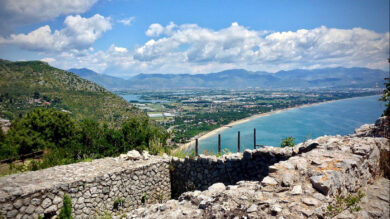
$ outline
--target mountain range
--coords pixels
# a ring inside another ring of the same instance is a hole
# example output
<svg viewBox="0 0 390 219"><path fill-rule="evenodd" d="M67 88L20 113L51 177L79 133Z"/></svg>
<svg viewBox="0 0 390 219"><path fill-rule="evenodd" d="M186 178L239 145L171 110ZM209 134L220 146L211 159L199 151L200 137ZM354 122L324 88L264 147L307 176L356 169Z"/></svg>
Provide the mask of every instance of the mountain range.
<svg viewBox="0 0 390 219"><path fill-rule="evenodd" d="M263 72L259 71L255 72L242 69L235 69L227 70L215 73L203 74L139 74L127 80L120 78L97 73L88 69L69 69L68 71L75 73L81 77L94 82L108 89L172 89L215 88L219 89L223 88L236 89L256 88L265 89L313 88L375 88L376 86L383 87L384 78L388 76L388 72L376 69L362 68L348 68L338 67L336 68L329 68L306 70L299 69L286 71L280 71L275 73Z"/></svg>

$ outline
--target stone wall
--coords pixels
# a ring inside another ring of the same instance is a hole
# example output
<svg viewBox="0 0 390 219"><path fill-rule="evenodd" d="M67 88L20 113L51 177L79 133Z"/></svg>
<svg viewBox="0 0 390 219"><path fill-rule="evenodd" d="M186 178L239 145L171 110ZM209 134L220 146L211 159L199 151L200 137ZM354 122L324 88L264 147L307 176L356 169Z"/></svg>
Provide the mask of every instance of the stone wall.
<svg viewBox="0 0 390 219"><path fill-rule="evenodd" d="M313 149L316 145L309 142L293 149L289 148L267 147L253 151L247 150L243 153L228 154L220 157L212 156L203 156L192 158L181 159L165 156L151 156L146 153L141 156L135 150L116 158L107 158L86 162L50 168L38 171L12 175L0 178L0 213L7 218L36 218L40 215L56 215L62 206L63 194L68 194L72 198L73 213L76 218L90 217L101 215L105 212L115 215L144 205L150 203L163 202L173 197L178 197L181 193L197 189L202 190L217 182L222 182L228 185L244 180L261 180L268 175L269 166L282 160L286 160L290 157ZM114 209L114 200L124 200L124 206Z"/></svg>
<svg viewBox="0 0 390 219"><path fill-rule="evenodd" d="M383 138L342 136L324 136L311 141L308 145L317 145L309 150L301 144L293 148L290 158L276 163L268 167L268 175L260 181L240 181L233 185L226 185L222 183L215 183L206 190L202 191L197 190L183 193L177 200L171 200L161 204L155 204L126 213L126 218L273 218L389 218L389 180L381 176L380 165L380 151L385 148L389 151L390 144L389 139ZM336 205L336 195L344 196L355 195L360 189L366 196L362 198L361 210L354 211L344 206L341 211L328 209L329 205ZM260 150L246 152L246 156L258 154Z"/></svg>
<svg viewBox="0 0 390 219"><path fill-rule="evenodd" d="M114 215L126 210L130 210L143 205L143 202L150 203L162 202L171 198L171 192L169 172L169 159L165 157L148 156L145 152L142 156L137 152L132 151L117 158L108 158L95 160L91 162L85 162L55 167L33 172L28 172L2 177L0 179L0 211L2 216L8 218L38 218L38 216L51 216L59 213L62 203L64 194L68 194L72 200L73 214L78 218L92 218L97 215L107 213ZM113 208L115 200L124 200L123 205L119 205L117 209Z"/></svg>
<svg viewBox="0 0 390 219"><path fill-rule="evenodd" d="M296 147L295 151L291 148L267 147L255 150L246 150L242 153L237 153L220 156L222 157L200 155L199 157L182 159L173 158L172 163L172 167L174 171L171 172L172 192L172 197L178 197L181 193L192 190L205 190L211 185L217 182L221 182L227 185L231 185L242 180L261 181L264 177L268 175L269 166L280 161L286 160L292 156L296 155L305 151L309 151L316 147L315 143L308 142L297 147Z"/></svg>

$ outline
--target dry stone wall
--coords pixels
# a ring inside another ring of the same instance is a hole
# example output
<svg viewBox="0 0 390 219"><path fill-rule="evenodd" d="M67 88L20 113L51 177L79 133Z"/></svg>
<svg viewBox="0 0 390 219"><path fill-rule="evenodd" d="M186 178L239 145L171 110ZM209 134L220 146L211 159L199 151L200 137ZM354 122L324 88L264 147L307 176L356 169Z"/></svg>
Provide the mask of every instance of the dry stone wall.
<svg viewBox="0 0 390 219"><path fill-rule="evenodd" d="M146 152L142 155L134 151L132 151L127 154L116 158L108 158L95 160L91 162L85 162L55 167L33 172L27 172L4 177L0 177L0 211L2 216L6 218L38 218L38 216L44 216L49 217L58 214L62 204L64 194L68 194L72 199L73 215L77 218L93 218L106 212L112 214L118 213L124 210L130 210L147 203L151 203L162 202L171 198L170 180L169 173L169 159L166 157L149 156Z"/></svg>
<svg viewBox="0 0 390 219"><path fill-rule="evenodd" d="M333 136L324 136L307 143L309 145L317 145L314 149L303 153L298 153L304 144L298 145L292 149L295 153L289 159L275 163L268 167L268 175L260 181L240 181L233 185L226 185L222 183L215 183L206 190L202 191L198 190L183 193L177 200L171 200L162 204L155 204L144 208L140 208L127 213L125 218L352 218L389 218L389 180L381 177L380 164L380 150L389 150L390 139L367 137ZM366 197L362 201L362 208L359 212L344 208L340 212L327 210L329 205L336 205L336 195L346 196L350 194L355 195L359 189L366 193ZM253 155L258 153L263 149L247 152Z"/></svg>
<svg viewBox="0 0 390 219"><path fill-rule="evenodd" d="M230 185L242 180L261 181L264 177L268 175L269 170L269 166L280 161L286 160L292 156L315 148L316 144L302 144L298 151L293 151L292 148L267 147L256 150L246 150L242 153L237 153L225 155L218 158L215 156L208 156L200 155L199 157L182 159L173 158L172 163L173 171L171 172L172 190L173 197L177 197L183 192L191 190L204 190L214 183L219 182Z"/></svg>

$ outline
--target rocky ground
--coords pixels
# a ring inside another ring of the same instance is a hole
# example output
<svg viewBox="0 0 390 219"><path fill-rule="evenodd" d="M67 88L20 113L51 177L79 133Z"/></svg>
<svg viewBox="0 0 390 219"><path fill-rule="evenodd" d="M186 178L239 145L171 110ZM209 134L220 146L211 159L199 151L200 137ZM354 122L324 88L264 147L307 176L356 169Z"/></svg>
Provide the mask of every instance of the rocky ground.
<svg viewBox="0 0 390 219"><path fill-rule="evenodd" d="M362 200L360 207L362 208L361 212L356 213L350 218L355 218L355 216L361 218L390 218L390 208L389 210L390 202L389 200L390 196L390 180L382 177L376 180L374 184L365 186L361 190L366 196ZM349 213L347 216L351 216Z"/></svg>
<svg viewBox="0 0 390 219"><path fill-rule="evenodd" d="M125 214L126 218L281 218L389 218L389 180L382 177L383 171L379 168L383 152L389 153L390 142L387 138L362 137L364 130L357 130L356 135L346 136L323 136L305 144L315 148L306 153L297 153L304 150L300 144L293 149L297 155L285 161L277 163L269 167L269 175L261 181L241 181L234 185L225 186L222 182L214 184L204 191L195 191L183 193L178 200L170 200L163 204L156 204L137 209Z"/></svg>

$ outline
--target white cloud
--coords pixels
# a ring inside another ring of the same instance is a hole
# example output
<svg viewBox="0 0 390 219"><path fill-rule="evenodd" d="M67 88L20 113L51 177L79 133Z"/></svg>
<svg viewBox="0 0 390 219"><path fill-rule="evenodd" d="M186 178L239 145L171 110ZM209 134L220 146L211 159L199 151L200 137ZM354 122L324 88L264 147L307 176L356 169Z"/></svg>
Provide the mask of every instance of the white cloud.
<svg viewBox="0 0 390 219"><path fill-rule="evenodd" d="M135 19L135 17L128 17L130 18L123 19L116 21L119 23L121 23L126 26L131 26L133 23Z"/></svg>
<svg viewBox="0 0 390 219"><path fill-rule="evenodd" d="M252 30L235 22L229 27L218 30L207 29L194 24L187 24L178 26L172 23L164 27L159 24L152 24L146 32L148 36L161 36L157 39L152 39L135 50L134 58L142 62L153 63L165 63L160 66L163 70L169 66L178 69L178 62L184 62L188 72L220 70L227 66L236 68L241 67L252 70L262 70L275 71L283 69L340 66L352 67L357 66L386 69L388 65L385 60L389 55L389 33L384 34L360 28L342 29L328 28L324 26L312 29L302 29L295 31L275 32Z"/></svg>
<svg viewBox="0 0 390 219"><path fill-rule="evenodd" d="M114 46L115 47L111 47L112 51L119 53L126 53L129 51L127 49L122 47L118 47Z"/></svg>
<svg viewBox="0 0 390 219"><path fill-rule="evenodd" d="M64 51L60 53L54 54L50 57L46 57L41 61L45 61L54 66L62 69L79 68L88 68L97 72L101 73L108 68L114 66L124 69L131 65L135 65L135 62L127 49L123 47L119 47L112 44L106 51L95 51L91 49L81 51L75 50Z"/></svg>
<svg viewBox="0 0 390 219"><path fill-rule="evenodd" d="M42 58L41 61L46 62L50 64L56 62L56 59L55 58L47 57L46 58Z"/></svg>
<svg viewBox="0 0 390 219"><path fill-rule="evenodd" d="M97 0L30 0L0 0L0 33L8 32L16 26L29 24L39 22L45 21L62 15L75 14L79 14L84 12L88 10L91 6L95 4Z"/></svg>
<svg viewBox="0 0 390 219"><path fill-rule="evenodd" d="M175 23L171 22L164 28L164 33L167 35L171 35L173 32L176 27L177 29L177 25Z"/></svg>
<svg viewBox="0 0 390 219"><path fill-rule="evenodd" d="M155 23L153 24L151 24L145 34L150 37L156 37L163 33L164 29L164 28L161 24Z"/></svg>
<svg viewBox="0 0 390 219"><path fill-rule="evenodd" d="M48 25L43 26L27 34L12 34L6 38L0 37L0 45L17 45L26 50L48 52L55 52L67 50L82 50L87 49L105 32L111 29L110 19L97 14L89 18L84 18L78 15L74 16L67 16L64 21L65 27L64 29L52 31Z"/></svg>
<svg viewBox="0 0 390 219"><path fill-rule="evenodd" d="M240 68L256 71L260 70L269 71L275 71L302 68L307 69L342 66L347 67L367 67L388 70L387 59L389 55L389 33L379 33L361 28L345 29L328 28L324 26L312 29L301 29L296 31L272 32L261 30L254 30L235 23L226 28L215 30L204 28L194 24L178 25L171 23L166 26L155 24L148 29L150 36L158 36L146 42L133 50L113 45L104 51L82 50L70 50L53 57L57 60L53 64L61 68L82 67L90 68L98 72L131 74L142 73L202 73L215 72L227 69Z"/></svg>

